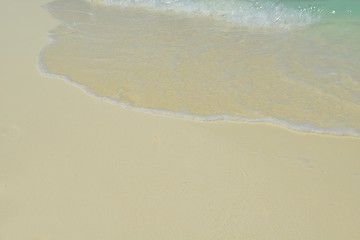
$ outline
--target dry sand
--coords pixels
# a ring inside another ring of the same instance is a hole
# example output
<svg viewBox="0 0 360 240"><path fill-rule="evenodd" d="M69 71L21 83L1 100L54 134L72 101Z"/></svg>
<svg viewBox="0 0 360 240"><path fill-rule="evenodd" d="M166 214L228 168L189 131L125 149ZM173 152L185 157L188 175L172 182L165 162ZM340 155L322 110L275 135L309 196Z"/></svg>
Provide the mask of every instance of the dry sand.
<svg viewBox="0 0 360 240"><path fill-rule="evenodd" d="M125 109L118 105L100 100L61 79L45 77L40 72L37 65L39 50L49 42L47 31L58 24L41 6L46 0L3 0L0 9L0 52L0 240L35 240L164 239L168 240L253 239L360 240L360 139L299 133L275 126L264 124L217 122L199 122L154 115Z"/></svg>

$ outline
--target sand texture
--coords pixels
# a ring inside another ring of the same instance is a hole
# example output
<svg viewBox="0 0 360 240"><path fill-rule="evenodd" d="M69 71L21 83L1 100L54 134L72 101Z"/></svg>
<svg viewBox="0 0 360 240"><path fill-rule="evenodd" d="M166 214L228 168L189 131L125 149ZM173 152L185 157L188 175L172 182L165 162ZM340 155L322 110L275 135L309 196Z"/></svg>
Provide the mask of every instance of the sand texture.
<svg viewBox="0 0 360 240"><path fill-rule="evenodd" d="M243 239L256 240L360 240L360 139L355 138L299 133L268 124L193 121L150 114L123 108L119 105L99 99L62 79L44 76L38 69L38 55L42 47L49 43L47 32L58 24L42 6L46 0L3 0L0 9L0 65L0 240L7 240L138 240L177 240Z"/></svg>

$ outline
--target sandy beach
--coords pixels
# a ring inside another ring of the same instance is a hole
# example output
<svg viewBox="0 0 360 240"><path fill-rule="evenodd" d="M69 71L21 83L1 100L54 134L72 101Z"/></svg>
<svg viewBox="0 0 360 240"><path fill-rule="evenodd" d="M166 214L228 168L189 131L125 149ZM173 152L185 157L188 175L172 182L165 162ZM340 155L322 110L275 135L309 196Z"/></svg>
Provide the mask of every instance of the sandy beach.
<svg viewBox="0 0 360 240"><path fill-rule="evenodd" d="M290 240L360 240L360 138L301 133L269 124L216 121L210 122L194 121L135 111L95 97L78 87L60 78L52 78L41 73L38 66L38 56L41 49L49 43L48 31L59 24L42 6L48 1L4 0L0 12L1 35L0 40L1 57L0 86L0 240L73 240L126 239L207 240L211 239Z"/></svg>

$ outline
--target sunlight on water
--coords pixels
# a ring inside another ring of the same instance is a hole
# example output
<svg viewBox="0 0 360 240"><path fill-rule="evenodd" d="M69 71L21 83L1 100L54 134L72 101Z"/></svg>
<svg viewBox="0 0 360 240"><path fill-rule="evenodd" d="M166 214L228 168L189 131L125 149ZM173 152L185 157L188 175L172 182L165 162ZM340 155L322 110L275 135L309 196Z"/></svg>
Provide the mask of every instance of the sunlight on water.
<svg viewBox="0 0 360 240"><path fill-rule="evenodd" d="M294 26L301 26L310 24L318 20L320 16L320 10L310 6L299 8L289 8L284 5L277 2L268 1L240 0L227 0L223 1L215 0L159 0L137 0L133 1L125 0L89 0L90 2L108 5L131 7L147 7L159 11L170 10L182 13L189 13L204 16L211 16L231 22L238 23L249 26L262 27L273 27L288 28Z"/></svg>

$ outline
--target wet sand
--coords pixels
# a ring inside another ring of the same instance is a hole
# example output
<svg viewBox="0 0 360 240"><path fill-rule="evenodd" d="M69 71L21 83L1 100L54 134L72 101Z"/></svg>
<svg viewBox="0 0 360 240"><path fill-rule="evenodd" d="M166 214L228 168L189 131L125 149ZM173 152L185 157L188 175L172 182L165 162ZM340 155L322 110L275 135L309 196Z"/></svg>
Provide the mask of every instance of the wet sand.
<svg viewBox="0 0 360 240"><path fill-rule="evenodd" d="M359 239L360 209L360 139L356 138L300 133L268 124L229 122L209 122L193 121L162 116L126 109L118 105L96 98L85 91L59 78L45 77L37 66L39 52L50 40L46 33L58 24L41 6L48 1L4 0L0 15L2 32L0 40L1 60L0 83L0 238L5 240L42 239L157 239L305 239L337 239Z"/></svg>

